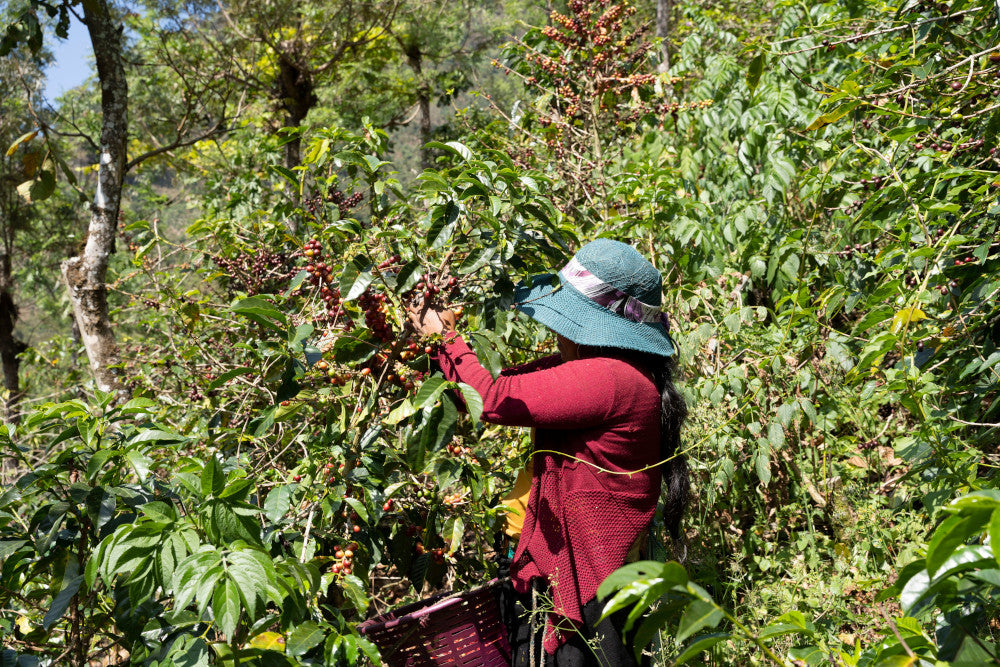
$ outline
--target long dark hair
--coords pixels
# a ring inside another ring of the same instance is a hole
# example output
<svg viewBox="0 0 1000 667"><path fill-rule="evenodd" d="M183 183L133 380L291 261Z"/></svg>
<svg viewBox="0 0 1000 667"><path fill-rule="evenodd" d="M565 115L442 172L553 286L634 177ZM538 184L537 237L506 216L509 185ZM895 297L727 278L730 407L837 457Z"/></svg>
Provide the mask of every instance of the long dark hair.
<svg viewBox="0 0 1000 667"><path fill-rule="evenodd" d="M680 536L680 525L687 506L690 486L689 470L686 459L680 447L680 430L688 412L685 401L674 385L673 380L677 365L674 357L657 357L649 355L643 355L661 395L661 420L660 453L663 477L667 484L667 496L664 511L664 522L672 537L677 541Z"/></svg>

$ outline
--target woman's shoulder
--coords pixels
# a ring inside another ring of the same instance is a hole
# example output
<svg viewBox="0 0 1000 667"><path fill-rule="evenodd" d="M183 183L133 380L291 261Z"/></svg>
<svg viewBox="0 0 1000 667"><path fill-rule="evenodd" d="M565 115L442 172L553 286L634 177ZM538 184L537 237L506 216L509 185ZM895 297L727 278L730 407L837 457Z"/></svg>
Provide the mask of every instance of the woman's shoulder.
<svg viewBox="0 0 1000 667"><path fill-rule="evenodd" d="M592 350L582 349L581 358L567 363L576 364L587 364L595 368L605 368L619 372L628 373L638 373L644 375L650 375L650 371L642 360L638 359L628 351L605 348Z"/></svg>
<svg viewBox="0 0 1000 667"><path fill-rule="evenodd" d="M658 396L652 372L643 363L632 357L628 353L604 352L563 363L564 368L574 371L593 382L602 381L613 381L632 388L648 389Z"/></svg>

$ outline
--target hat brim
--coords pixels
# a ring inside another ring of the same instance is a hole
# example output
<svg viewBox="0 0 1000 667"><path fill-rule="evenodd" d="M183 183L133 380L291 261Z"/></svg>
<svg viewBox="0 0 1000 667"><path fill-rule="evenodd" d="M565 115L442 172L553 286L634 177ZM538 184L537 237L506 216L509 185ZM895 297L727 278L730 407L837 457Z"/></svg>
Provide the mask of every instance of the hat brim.
<svg viewBox="0 0 1000 667"><path fill-rule="evenodd" d="M633 322L596 303L568 284L561 282L559 273L538 275L516 287L514 295L514 307L559 334L580 345L616 348L639 351L667 357L675 355L675 346L666 328L660 323Z"/></svg>

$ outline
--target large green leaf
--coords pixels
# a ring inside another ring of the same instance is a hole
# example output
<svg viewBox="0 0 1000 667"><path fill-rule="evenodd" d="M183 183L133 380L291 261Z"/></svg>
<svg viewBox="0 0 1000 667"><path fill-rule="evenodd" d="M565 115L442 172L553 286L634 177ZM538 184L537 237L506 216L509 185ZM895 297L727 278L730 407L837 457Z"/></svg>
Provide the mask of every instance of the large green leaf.
<svg viewBox="0 0 1000 667"><path fill-rule="evenodd" d="M362 614L366 611L369 605L369 600L367 594L367 584L355 575L352 574L345 577L340 581L345 594L357 611Z"/></svg>
<svg viewBox="0 0 1000 667"><path fill-rule="evenodd" d="M180 532L172 532L160 547L157 561L159 580L166 588L172 581L179 565L189 554L186 542Z"/></svg>
<svg viewBox="0 0 1000 667"><path fill-rule="evenodd" d="M426 149L436 149L448 152L460 157L466 161L471 160L473 156L472 152L468 147L461 143L456 141L442 142L433 141L426 144Z"/></svg>
<svg viewBox="0 0 1000 667"><path fill-rule="evenodd" d="M938 570L951 556L954 551L984 526L989 518L988 514L978 512L970 515L961 515L948 517L935 531L928 545L926 559L926 567L929 575L933 577Z"/></svg>
<svg viewBox="0 0 1000 667"><path fill-rule="evenodd" d="M430 226L427 232L426 243L429 248L438 248L442 247L449 242L454 231L459 213L459 206L453 201L449 200L446 204L438 207L433 211Z"/></svg>
<svg viewBox="0 0 1000 667"><path fill-rule="evenodd" d="M251 555L250 550L235 550L228 554L228 574L237 584L245 605L251 618L256 617L258 600L262 601L266 600L268 590L274 583L273 578L255 556Z"/></svg>
<svg viewBox="0 0 1000 667"><path fill-rule="evenodd" d="M235 580L225 577L216 587L212 599L212 610L216 623L223 634L228 638L232 639L240 618L240 593Z"/></svg>
<svg viewBox="0 0 1000 667"><path fill-rule="evenodd" d="M294 485L282 485L271 488L267 493L263 507L265 515L272 523L278 522L291 507L291 502L297 487Z"/></svg>
<svg viewBox="0 0 1000 667"><path fill-rule="evenodd" d="M70 603L77 593L84 580L84 575L77 575L66 581L61 589L54 597L50 606L42 620L42 626L45 630L49 630L64 614Z"/></svg>
<svg viewBox="0 0 1000 667"><path fill-rule="evenodd" d="M401 403L394 408L389 414L384 421L388 425L396 425L416 413L417 411L416 407L407 399L403 399Z"/></svg>
<svg viewBox="0 0 1000 667"><path fill-rule="evenodd" d="M225 476L221 465L215 456L211 456L205 463L201 476L201 492L204 497L221 494L225 487Z"/></svg>
<svg viewBox="0 0 1000 667"><path fill-rule="evenodd" d="M766 54L761 50L751 61L746 76L746 82L752 97L761 79L766 61Z"/></svg>
<svg viewBox="0 0 1000 667"><path fill-rule="evenodd" d="M480 394L472 387L464 383L459 383L458 387L464 401L468 414L474 423L478 423L483 411L483 400Z"/></svg>
<svg viewBox="0 0 1000 667"><path fill-rule="evenodd" d="M724 617L723 610L713 602L701 600L694 600L686 608L679 624L675 638L678 642L682 642L699 630L706 627L715 627Z"/></svg>
<svg viewBox="0 0 1000 667"><path fill-rule="evenodd" d="M352 301L360 296L371 284L373 277L371 270L373 264L363 255L359 254L352 260L346 263L340 278L339 288L344 302Z"/></svg>
<svg viewBox="0 0 1000 667"><path fill-rule="evenodd" d="M18 185L16 189L19 195L29 203L39 202L49 198L55 190L56 183L54 170L46 169L39 172L36 178Z"/></svg>
<svg viewBox="0 0 1000 667"><path fill-rule="evenodd" d="M288 656L301 656L322 642L325 636L324 632L318 624L312 621L306 621L295 628L289 637L285 649Z"/></svg>
<svg viewBox="0 0 1000 667"><path fill-rule="evenodd" d="M773 620L763 629L758 633L758 637L762 639L770 638L790 634L802 634L810 636L815 635L816 629L812 622L807 620L801 612L797 611L792 611L784 614Z"/></svg>
<svg viewBox="0 0 1000 667"><path fill-rule="evenodd" d="M687 574L683 566L674 561L664 563L653 561L640 561L622 566L606 578L599 587L597 593L597 599L607 598L617 591L637 581L656 579L665 582L670 586L682 586L688 582Z"/></svg>
<svg viewBox="0 0 1000 667"><path fill-rule="evenodd" d="M207 517L205 528L210 539L217 544L227 544L237 540L243 540L252 544L260 544L261 526L256 516L258 509L239 503L233 503L224 499L215 499L205 503L202 515Z"/></svg>
<svg viewBox="0 0 1000 667"><path fill-rule="evenodd" d="M420 409L433 405L438 399L446 387L444 378L439 375L435 375L424 381L413 398L412 403L415 408Z"/></svg>
<svg viewBox="0 0 1000 667"><path fill-rule="evenodd" d="M1000 507L992 512L988 530L990 542L990 546L993 551L995 559L1000 566Z"/></svg>
<svg viewBox="0 0 1000 667"><path fill-rule="evenodd" d="M230 307L231 311L249 318L269 329L284 333L288 318L262 295L236 300Z"/></svg>

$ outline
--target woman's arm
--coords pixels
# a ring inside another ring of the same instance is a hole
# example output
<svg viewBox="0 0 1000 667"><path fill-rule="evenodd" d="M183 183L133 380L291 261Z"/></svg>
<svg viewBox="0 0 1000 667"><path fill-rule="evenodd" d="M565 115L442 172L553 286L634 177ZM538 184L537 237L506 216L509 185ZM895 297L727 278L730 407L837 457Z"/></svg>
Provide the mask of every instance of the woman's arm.
<svg viewBox="0 0 1000 667"><path fill-rule="evenodd" d="M614 409L612 384L614 378L610 376L606 359L587 359L564 363L554 363L558 358L547 357L537 370L502 374L496 379L482 366L475 354L462 338L456 335L451 341L442 345L435 359L447 379L466 383L476 389L484 402L483 419L497 424L551 428L580 428L604 423Z"/></svg>
<svg viewBox="0 0 1000 667"><path fill-rule="evenodd" d="M563 360L559 354L550 355L519 365L506 368L499 373L506 376L534 372L547 369L561 364Z"/></svg>

